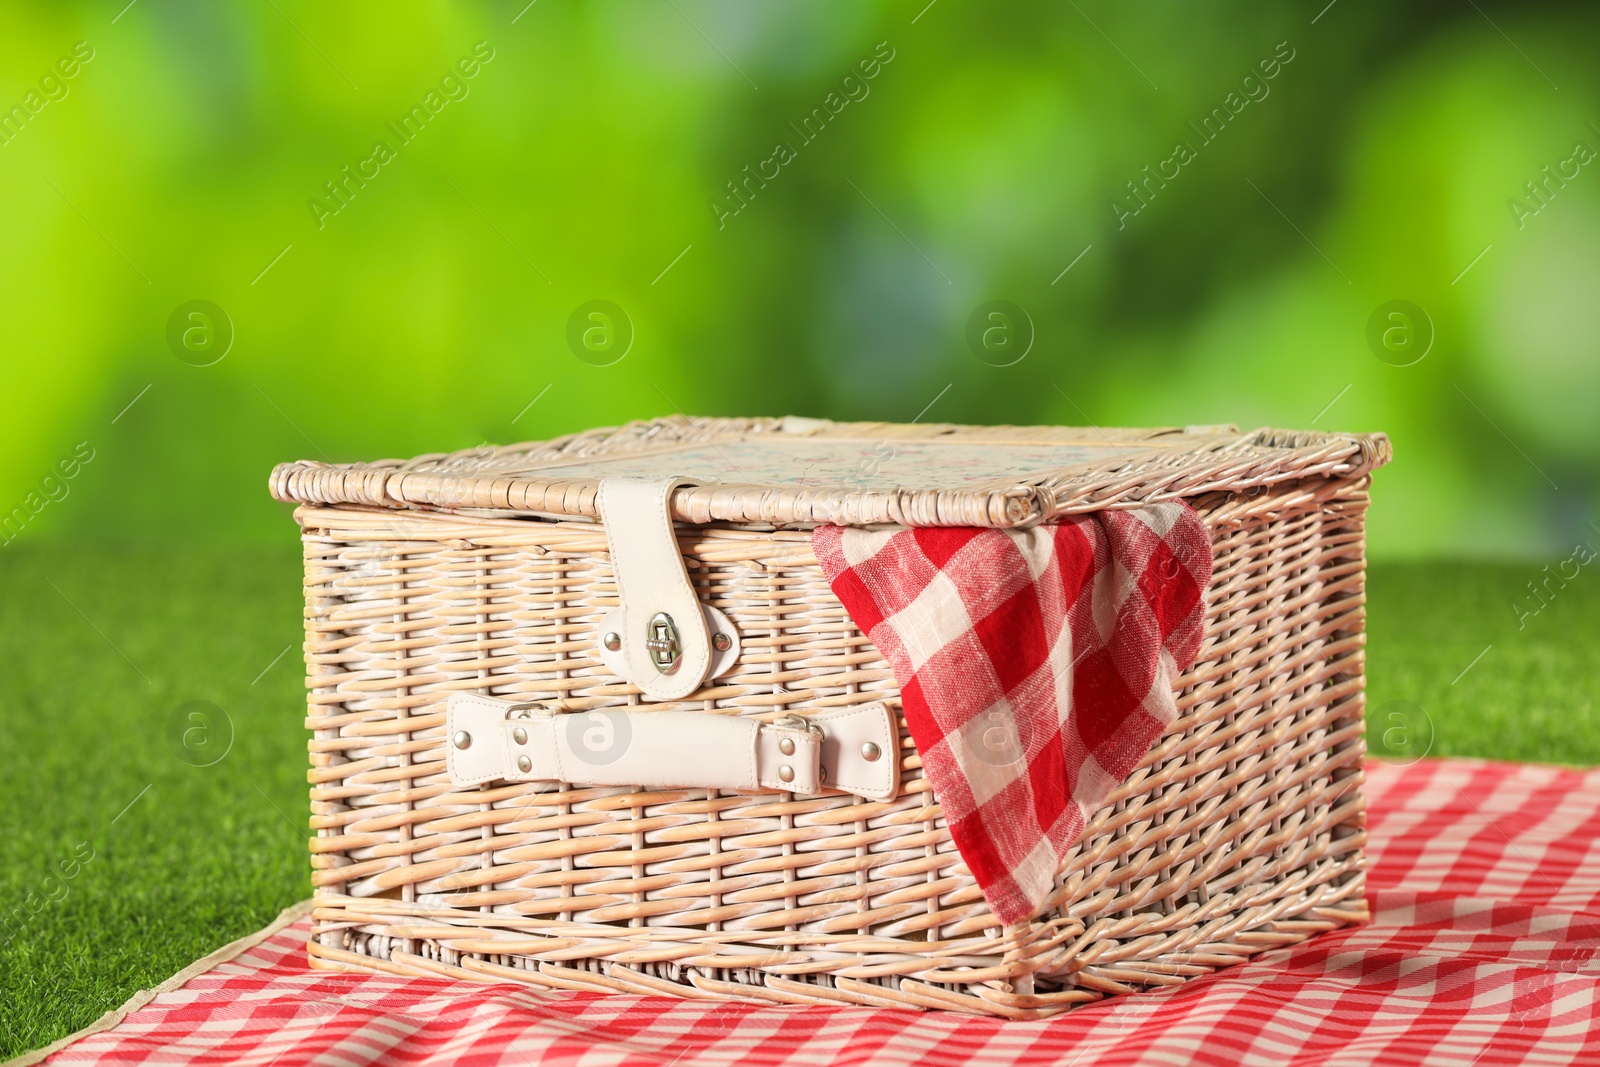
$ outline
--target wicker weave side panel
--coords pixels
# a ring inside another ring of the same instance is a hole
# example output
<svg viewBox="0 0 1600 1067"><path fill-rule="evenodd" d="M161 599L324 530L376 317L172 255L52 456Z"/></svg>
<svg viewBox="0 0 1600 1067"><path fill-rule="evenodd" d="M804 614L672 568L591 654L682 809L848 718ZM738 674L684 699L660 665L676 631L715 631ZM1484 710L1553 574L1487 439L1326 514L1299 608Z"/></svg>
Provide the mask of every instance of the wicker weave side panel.
<svg viewBox="0 0 1600 1067"><path fill-rule="evenodd" d="M314 869L326 962L348 953L420 966L472 967L499 957L514 969L552 964L529 932L590 931L556 954L606 986L645 946L588 944L595 926L640 931L668 983L824 983L823 1001L855 982L929 985L919 996L970 996L1000 1012L1045 1010L1015 997L1081 998L1172 981L1361 916L1360 714L1364 483L1319 479L1252 494L1213 494L1195 501L1213 531L1217 562L1204 647L1180 694L1181 717L1068 857L1050 910L1026 931L998 931L951 842L902 725L903 795L883 805L837 794L813 798L519 785L453 790L443 771L443 699L463 689L590 707L637 703L634 688L607 675L594 653L599 617L616 603L601 532L593 526L328 509L305 510ZM767 716L894 696L892 675L828 590L804 534L711 528L681 535L700 595L730 615L743 633L745 652L734 674L675 707ZM885 976L861 971L888 950L901 959ZM477 944L522 930L516 952ZM816 938L858 944L817 954Z"/></svg>
<svg viewBox="0 0 1600 1067"><path fill-rule="evenodd" d="M597 528L524 523L466 529L418 521L412 531L442 538L398 542L389 515L342 515L337 539L307 529L315 805L319 834L314 884L363 897L398 893L399 898L582 920L727 924L753 929L803 922L853 930L882 926L912 936L931 926L987 914L975 889L947 906L929 907L930 886L947 884L957 864L902 726L905 785L900 799L881 805L842 795L800 800L679 790L643 794L621 789L514 786L455 792L443 774L443 701L451 691L469 689L581 708L638 703L636 688L611 677L595 654L599 619L617 603L602 538ZM744 651L739 667L691 701L648 706L779 718L785 712L893 697L893 676L832 595L804 536L710 530L684 545L701 598L727 612L741 631Z"/></svg>

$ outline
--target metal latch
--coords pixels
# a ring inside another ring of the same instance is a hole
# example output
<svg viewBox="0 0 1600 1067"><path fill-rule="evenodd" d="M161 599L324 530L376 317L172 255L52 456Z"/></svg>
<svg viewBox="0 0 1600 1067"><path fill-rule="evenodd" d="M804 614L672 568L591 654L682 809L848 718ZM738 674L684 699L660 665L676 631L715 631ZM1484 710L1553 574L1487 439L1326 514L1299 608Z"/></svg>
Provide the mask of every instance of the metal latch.
<svg viewBox="0 0 1600 1067"><path fill-rule="evenodd" d="M708 605L702 605L702 613L711 636L712 663L707 677L715 678L725 675L735 667L741 650L738 635L730 619L719 610ZM623 652L622 634L628 624L623 609L617 607L603 616L599 624L600 643L596 651L608 670L620 678L638 683L636 672L631 669ZM677 662L670 670L663 670L655 664L655 651L650 646L651 639L657 637L652 626L645 627L646 645L643 656L649 661L654 677L674 677L681 673L681 665L685 658L683 646L684 634L671 613L658 613L671 623L677 640Z"/></svg>
<svg viewBox="0 0 1600 1067"><path fill-rule="evenodd" d="M653 664L659 673L668 674L675 671L681 660L682 651L677 629L671 616L664 612L658 612L650 619L646 629L646 646Z"/></svg>

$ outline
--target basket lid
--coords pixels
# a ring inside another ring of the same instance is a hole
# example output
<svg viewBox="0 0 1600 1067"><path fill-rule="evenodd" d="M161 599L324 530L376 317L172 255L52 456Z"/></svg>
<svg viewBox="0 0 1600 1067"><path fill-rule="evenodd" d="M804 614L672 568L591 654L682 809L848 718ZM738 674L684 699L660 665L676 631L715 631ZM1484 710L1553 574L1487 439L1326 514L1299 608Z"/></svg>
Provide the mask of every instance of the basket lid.
<svg viewBox="0 0 1600 1067"><path fill-rule="evenodd" d="M279 465L270 478L273 497L288 502L594 519L599 481L607 476L682 477L693 483L675 490L673 516L688 523L736 522L790 525L1027 526L1061 515L1252 487L1307 477L1357 477L1390 460L1391 448L1384 434L1339 434L1262 429L1242 434L1232 425L1131 429L842 423L806 418L715 419L678 416L599 429L543 441L368 463L337 464L303 461Z"/></svg>

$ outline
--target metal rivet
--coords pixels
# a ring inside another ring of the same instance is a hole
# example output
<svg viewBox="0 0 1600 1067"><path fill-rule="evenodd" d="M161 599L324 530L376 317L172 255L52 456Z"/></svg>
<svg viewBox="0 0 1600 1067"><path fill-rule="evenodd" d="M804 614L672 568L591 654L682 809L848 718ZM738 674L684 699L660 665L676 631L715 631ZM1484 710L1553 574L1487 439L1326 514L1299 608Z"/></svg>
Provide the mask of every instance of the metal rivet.
<svg viewBox="0 0 1600 1067"><path fill-rule="evenodd" d="M882 754L879 746L876 743L868 742L862 745L861 751L862 757L869 762L874 762L878 760Z"/></svg>
<svg viewBox="0 0 1600 1067"><path fill-rule="evenodd" d="M779 769L779 777L784 783L792 782L794 778L794 772L791 766L783 765Z"/></svg>
<svg viewBox="0 0 1600 1067"><path fill-rule="evenodd" d="M726 651L730 649L732 645L732 640L730 636L724 633L716 633L712 639L712 643L715 650L720 651Z"/></svg>
<svg viewBox="0 0 1600 1067"><path fill-rule="evenodd" d="M518 769L523 773L528 773L531 769L531 761L528 756L524 755L518 757L517 764Z"/></svg>
<svg viewBox="0 0 1600 1067"><path fill-rule="evenodd" d="M622 642L619 634L614 632L610 632L604 635L603 644L606 649L614 652L620 650Z"/></svg>
<svg viewBox="0 0 1600 1067"><path fill-rule="evenodd" d="M458 731L453 737L453 743L457 749L462 750L468 749L471 745L472 741L471 735L465 731Z"/></svg>
<svg viewBox="0 0 1600 1067"><path fill-rule="evenodd" d="M521 727L516 727L513 732L513 738L516 744L523 745L527 743L527 734L525 729Z"/></svg>
<svg viewBox="0 0 1600 1067"><path fill-rule="evenodd" d="M780 739L779 744L780 752L785 756L793 755L795 751L795 744L792 738L785 737Z"/></svg>

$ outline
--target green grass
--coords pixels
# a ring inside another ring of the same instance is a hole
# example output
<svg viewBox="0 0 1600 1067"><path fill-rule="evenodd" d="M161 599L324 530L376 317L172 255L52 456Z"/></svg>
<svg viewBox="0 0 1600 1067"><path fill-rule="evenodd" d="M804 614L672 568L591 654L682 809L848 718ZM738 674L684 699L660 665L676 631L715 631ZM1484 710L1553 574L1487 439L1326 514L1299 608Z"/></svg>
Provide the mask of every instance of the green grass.
<svg viewBox="0 0 1600 1067"><path fill-rule="evenodd" d="M291 532L285 551L152 553L12 547L0 553L0 902L0 1017L0 1058L39 1046L77 1029L218 946L266 924L284 907L307 896L305 746L298 561ZM235 737L226 757L206 768L182 762L168 739L174 709L191 700L208 700L225 710ZM64 881L61 864L70 872L81 842L95 857ZM31 891L43 905L33 912L25 901ZM261 676L286 645L294 647Z"/></svg>
<svg viewBox="0 0 1600 1067"><path fill-rule="evenodd" d="M1515 605L1535 606L1526 583L1545 577L1542 564L1500 565L1425 564L1372 566L1369 583L1368 656L1368 745L1374 752L1406 756L1430 754L1583 765L1600 765L1600 574L1594 564L1582 568L1563 589L1551 580L1548 606L1520 623Z"/></svg>
<svg viewBox="0 0 1600 1067"><path fill-rule="evenodd" d="M77 1028L229 940L259 928L309 891L304 841L305 770L297 555L294 549L165 553L13 546L0 554L0 942L0 1058L43 1045ZM1400 751L1600 765L1600 576L1586 568L1520 631L1512 604L1539 566L1379 565L1372 569L1369 658L1374 748ZM194 699L224 708L235 732L232 747L217 764L199 768L181 760L174 711Z"/></svg>

